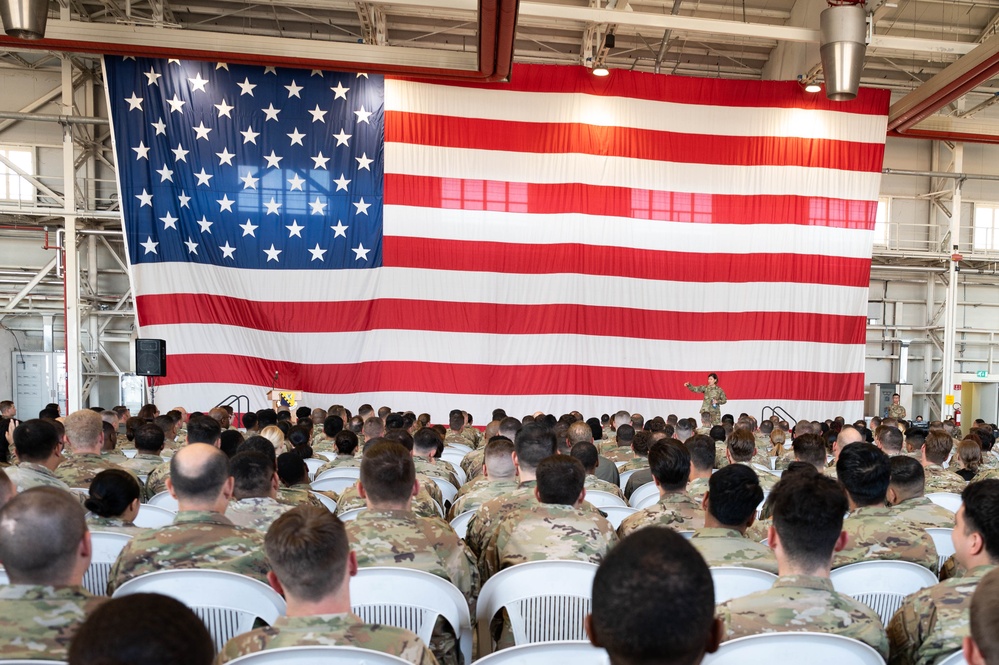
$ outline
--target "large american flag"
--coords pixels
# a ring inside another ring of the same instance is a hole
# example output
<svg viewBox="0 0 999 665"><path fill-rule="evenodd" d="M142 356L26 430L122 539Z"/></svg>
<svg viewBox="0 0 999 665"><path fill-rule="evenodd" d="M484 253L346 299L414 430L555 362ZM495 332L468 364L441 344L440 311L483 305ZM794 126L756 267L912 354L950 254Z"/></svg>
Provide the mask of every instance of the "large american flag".
<svg viewBox="0 0 999 665"><path fill-rule="evenodd" d="M699 399L682 386L717 371L730 400L725 411L759 414L765 405L781 405L795 417L862 416L865 331L871 244L885 140L888 92L864 89L853 103L834 103L803 93L796 82L743 82L673 77L618 71L601 80L576 67L516 66L509 85L463 85L321 71L109 57L105 61L127 245L141 336L167 340L169 375L157 381L159 403L204 409L231 393L246 393L254 408L262 407L276 371L280 388L301 390L308 405L373 403L445 417L450 408L465 408L483 421L495 406L512 413L581 411L589 415L623 408L646 414L696 415Z"/></svg>

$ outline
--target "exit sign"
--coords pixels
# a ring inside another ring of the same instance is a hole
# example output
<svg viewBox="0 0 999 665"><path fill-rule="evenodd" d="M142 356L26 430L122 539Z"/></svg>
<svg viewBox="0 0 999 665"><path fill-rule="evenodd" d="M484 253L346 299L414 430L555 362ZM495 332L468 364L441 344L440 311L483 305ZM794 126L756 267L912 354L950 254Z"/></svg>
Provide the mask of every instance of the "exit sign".
<svg viewBox="0 0 999 665"><path fill-rule="evenodd" d="M980 370L976 372L977 378L987 378L988 376L988 372L984 370Z"/></svg>

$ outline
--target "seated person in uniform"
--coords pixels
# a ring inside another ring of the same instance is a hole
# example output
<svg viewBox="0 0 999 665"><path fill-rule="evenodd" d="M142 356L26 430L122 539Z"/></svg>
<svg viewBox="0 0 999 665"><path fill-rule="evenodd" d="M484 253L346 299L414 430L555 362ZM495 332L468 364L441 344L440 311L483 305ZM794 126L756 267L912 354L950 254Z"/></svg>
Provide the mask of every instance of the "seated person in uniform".
<svg viewBox="0 0 999 665"><path fill-rule="evenodd" d="M592 644L607 650L612 665L698 665L706 654L717 650L724 626L715 618L714 587L710 572L702 557L681 535L662 527L650 527L638 531L624 539L603 561L594 578L592 593L592 612L586 619L586 630Z"/></svg>
<svg viewBox="0 0 999 665"><path fill-rule="evenodd" d="M964 638L963 649L965 660L969 665L999 665L999 572L993 571L982 578L975 590L971 601L970 612L970 635Z"/></svg>
<svg viewBox="0 0 999 665"><path fill-rule="evenodd" d="M344 524L325 509L304 505L292 509L277 519L267 533L264 545L272 570L267 575L269 584L287 600L287 612L271 626L257 629L233 638L226 644L219 657L220 664L247 654L270 649L295 646L353 646L392 654L417 665L430 665L435 662L426 645L411 631L390 626L366 624L351 611L349 580L358 570L356 555L351 549Z"/></svg>

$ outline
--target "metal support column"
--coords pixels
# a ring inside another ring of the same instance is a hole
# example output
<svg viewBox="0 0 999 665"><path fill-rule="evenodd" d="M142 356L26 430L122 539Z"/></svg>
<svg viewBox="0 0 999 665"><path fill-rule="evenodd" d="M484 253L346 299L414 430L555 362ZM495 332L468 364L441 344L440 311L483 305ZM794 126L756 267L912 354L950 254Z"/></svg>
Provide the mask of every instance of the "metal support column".
<svg viewBox="0 0 999 665"><path fill-rule="evenodd" d="M68 410L72 412L82 408L82 363L80 347L79 269L77 248L74 144L71 124L64 124L63 129L64 235L65 287L65 322L66 338L65 342ZM61 58L62 90L61 104L65 115L73 115L73 69L70 57L64 53Z"/></svg>
<svg viewBox="0 0 999 665"><path fill-rule="evenodd" d="M960 402L960 396L954 393L954 377L958 297L957 285L959 270L958 256L959 246L963 179L954 179L952 202L952 211L947 246L952 256L948 263L948 280L945 304L944 323L944 344L941 371L942 380L940 397L941 417L946 418L953 414L953 405L946 404L947 395L955 395L954 400ZM964 143L956 143L953 148L953 171L960 174L963 170L963 159Z"/></svg>

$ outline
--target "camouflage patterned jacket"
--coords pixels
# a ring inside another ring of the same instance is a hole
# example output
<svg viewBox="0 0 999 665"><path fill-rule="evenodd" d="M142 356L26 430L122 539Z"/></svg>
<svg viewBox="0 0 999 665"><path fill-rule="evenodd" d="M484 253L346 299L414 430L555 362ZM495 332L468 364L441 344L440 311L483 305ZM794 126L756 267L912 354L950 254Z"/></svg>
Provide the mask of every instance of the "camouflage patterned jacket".
<svg viewBox="0 0 999 665"><path fill-rule="evenodd" d="M586 474L584 481L584 489L588 491L593 490L606 492L614 495L622 499L626 499L624 493L621 489L619 484L615 484L601 479L595 475L591 474Z"/></svg>
<svg viewBox="0 0 999 665"><path fill-rule="evenodd" d="M700 505L709 487L709 478L693 478L688 484L686 490L687 494L697 503Z"/></svg>
<svg viewBox="0 0 999 665"><path fill-rule="evenodd" d="M276 499L279 503L293 507L302 504L307 504L319 507L323 506L322 502L313 495L310 485L295 485L288 487L279 487ZM322 493L327 495L335 501L338 500L336 493L329 491L323 491Z"/></svg>
<svg viewBox="0 0 999 665"><path fill-rule="evenodd" d="M413 497L411 507L414 513L421 517L440 518L442 512L437 502L427 493L426 488L421 484L420 491ZM367 507L366 500L359 495L356 484L345 489L339 496L336 514L340 515L349 510Z"/></svg>
<svg viewBox="0 0 999 665"><path fill-rule="evenodd" d="M689 531L704 527L704 512L700 503L695 501L685 492L672 492L664 495L656 504L640 510L624 519L618 529L618 535L622 539L631 533L644 527L653 526L663 526L679 531Z"/></svg>
<svg viewBox="0 0 999 665"><path fill-rule="evenodd" d="M561 504L536 503L529 506L510 511L502 518L479 559L479 570L483 581L505 568L524 562L547 560L578 560L599 564L618 539L614 528L603 516L594 511Z"/></svg>
<svg viewBox="0 0 999 665"><path fill-rule="evenodd" d="M43 465L29 462L22 462L16 466L6 467L4 471L16 487L19 493L31 488L39 486L55 487L69 491L69 487L66 483L58 478L53 472Z"/></svg>
<svg viewBox="0 0 999 665"><path fill-rule="evenodd" d="M484 460L485 448L483 447L467 453L460 463L461 468L466 474L466 479L471 480L481 475L484 464Z"/></svg>
<svg viewBox="0 0 999 665"><path fill-rule="evenodd" d="M648 457L636 456L623 464L622 466L618 467L619 473L623 473L632 470L649 469L649 462Z"/></svg>
<svg viewBox="0 0 999 665"><path fill-rule="evenodd" d="M265 533L273 522L293 507L269 497L256 497L230 501L226 511L225 515L234 525L255 529Z"/></svg>
<svg viewBox="0 0 999 665"><path fill-rule="evenodd" d="M695 530L690 542L702 555L709 566L737 566L754 568L777 574L777 562L771 550L767 547L744 536L736 530L725 528L702 528Z"/></svg>
<svg viewBox="0 0 999 665"><path fill-rule="evenodd" d="M852 511L843 522L843 530L848 534L847 547L833 556L833 568L867 560L881 559L910 561L922 565L936 574L938 567L938 555L931 537L923 530L889 508L882 506L865 506Z"/></svg>
<svg viewBox="0 0 999 665"><path fill-rule="evenodd" d="M124 582L143 574L164 570L192 568L224 570L245 575L266 583L266 574L269 569L265 561L263 547L263 534L256 530L234 525L221 514L205 511L183 511L177 514L173 524L135 536L121 551L109 574L108 595Z"/></svg>
<svg viewBox="0 0 999 665"><path fill-rule="evenodd" d="M405 629L379 624L366 624L358 617L352 613L301 617L279 617L273 626L261 628L237 636L228 641L219 655L217 662L221 664L245 655L271 649L298 646L350 646L382 652L400 657L416 665L436 665L436 661L427 647L417 635Z"/></svg>
<svg viewBox="0 0 999 665"><path fill-rule="evenodd" d="M961 494L967 483L963 478L953 471L936 464L929 464L924 467L925 477L925 484L924 489L925 493L942 492L947 492Z"/></svg>
<svg viewBox="0 0 999 665"><path fill-rule="evenodd" d="M468 522L465 542L477 559L481 555L492 536L494 530L505 515L511 511L523 507L538 503L535 495L536 479L531 481L521 482L517 489L482 504Z"/></svg>
<svg viewBox="0 0 999 665"><path fill-rule="evenodd" d="M80 586L66 586L60 587L12 584L0 587L0 660L31 659L68 660L68 646L73 635L86 616L108 599L104 597L95 597Z"/></svg>
<svg viewBox="0 0 999 665"><path fill-rule="evenodd" d="M337 457L329 461L321 466L316 473L316 477L328 470L336 468L359 468L360 466L361 458L347 455L342 456L338 455Z"/></svg>
<svg viewBox="0 0 999 665"><path fill-rule="evenodd" d="M970 634L970 616L969 612L971 597L981 578L996 566L978 566L962 577L951 579L921 590L907 597L888 625L888 634L890 642L890 665L933 665L943 657L961 649L963 638Z"/></svg>
<svg viewBox="0 0 999 665"><path fill-rule="evenodd" d="M170 462L164 462L148 473L146 484L146 496L151 497L162 492L167 491L166 484L166 480L170 475Z"/></svg>
<svg viewBox="0 0 999 665"><path fill-rule="evenodd" d="M419 516L412 511L392 510L367 510L360 513L355 520L346 523L347 533L360 567L383 566L400 566L428 572L449 581L463 593L472 611L479 591L479 577L474 558L449 525L440 518Z"/></svg>
<svg viewBox="0 0 999 665"><path fill-rule="evenodd" d="M519 483L515 478L509 479L491 480L483 478L482 482L476 482L471 485L467 484L463 487L471 487L466 492L459 494L451 508L449 515L450 520L466 511L476 510L483 504L491 500L508 494L519 487Z"/></svg>
<svg viewBox="0 0 999 665"><path fill-rule="evenodd" d="M134 536L148 532L149 529L137 526L131 522L127 522L120 518L115 518L101 517L92 513L87 513L86 517L86 521L88 528L91 532L103 532L120 533L134 537Z"/></svg>
<svg viewBox="0 0 999 665"><path fill-rule="evenodd" d="M948 528L953 529L955 525L955 514L936 504L924 496L904 500L891 508L894 512L921 528Z"/></svg>
<svg viewBox="0 0 999 665"><path fill-rule="evenodd" d="M123 468L105 459L100 454L84 453L78 453L69 458L55 470L55 475L70 487L88 489L94 477L102 471L110 469L120 469Z"/></svg>
<svg viewBox="0 0 999 665"><path fill-rule="evenodd" d="M718 615L725 623L725 640L763 633L798 631L830 633L858 640L876 649L884 659L888 657L888 641L878 614L862 603L835 591L829 578L801 575L780 576L771 589L732 599L718 606Z"/></svg>
<svg viewBox="0 0 999 665"><path fill-rule="evenodd" d="M457 489L460 485L451 465L446 461L441 460L432 462L427 458L414 455L413 459L417 474L421 474L429 478L433 477L443 479L451 483Z"/></svg>
<svg viewBox="0 0 999 665"><path fill-rule="evenodd" d="M138 475L144 475L148 476L158 466L163 464L164 460L161 456L149 453L139 452L132 458L118 464L122 468L129 470Z"/></svg>

